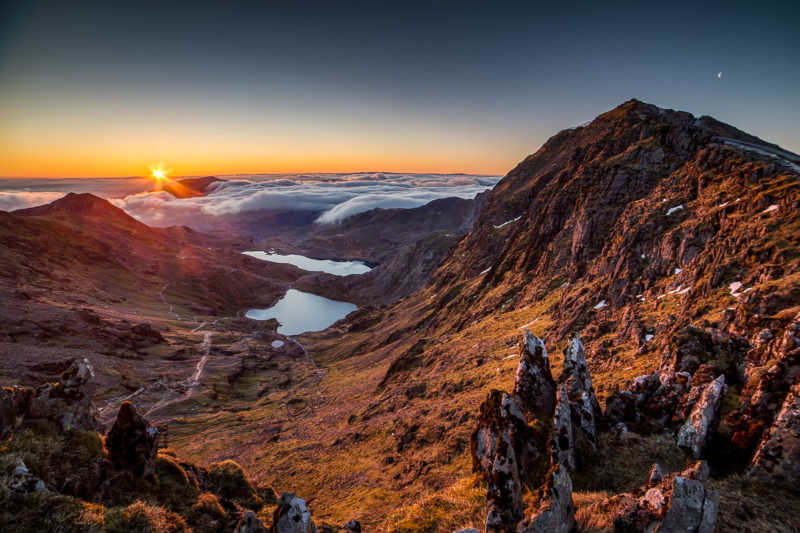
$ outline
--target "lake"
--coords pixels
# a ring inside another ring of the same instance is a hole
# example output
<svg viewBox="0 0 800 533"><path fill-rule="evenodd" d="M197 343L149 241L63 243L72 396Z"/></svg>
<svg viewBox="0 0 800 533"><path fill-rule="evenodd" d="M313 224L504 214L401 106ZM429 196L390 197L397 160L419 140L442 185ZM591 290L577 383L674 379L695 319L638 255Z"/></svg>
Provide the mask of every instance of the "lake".
<svg viewBox="0 0 800 533"><path fill-rule="evenodd" d="M356 274L362 274L370 271L372 269L364 263L359 261L322 260L314 259L305 256L294 254L286 254L286 255L262 251L245 251L244 254L263 260L278 263L284 263L293 265L308 271L319 271L341 276Z"/></svg>
<svg viewBox="0 0 800 533"><path fill-rule="evenodd" d="M251 309L244 315L248 318L258 320L277 319L281 324L277 331L284 335L295 335L306 332L317 331L325 329L357 308L353 303L336 301L316 295L299 291L295 289L290 289L283 298L276 303L273 307L264 309Z"/></svg>

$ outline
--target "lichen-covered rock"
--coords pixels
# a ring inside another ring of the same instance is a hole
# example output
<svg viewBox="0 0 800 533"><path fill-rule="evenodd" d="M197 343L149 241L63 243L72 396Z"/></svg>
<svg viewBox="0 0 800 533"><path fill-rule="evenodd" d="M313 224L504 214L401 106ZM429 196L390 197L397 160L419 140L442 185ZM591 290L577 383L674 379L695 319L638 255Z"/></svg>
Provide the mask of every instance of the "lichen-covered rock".
<svg viewBox="0 0 800 533"><path fill-rule="evenodd" d="M561 385L558 389L557 394L557 404L553 420L553 428L549 444L551 465L561 464L570 472L574 472L576 467L570 405L565 386Z"/></svg>
<svg viewBox="0 0 800 533"><path fill-rule="evenodd" d="M269 533L315 533L316 529L309 510L307 508L305 500L299 497L294 493L283 493L273 516L273 521L269 529Z"/></svg>
<svg viewBox="0 0 800 533"><path fill-rule="evenodd" d="M747 473L768 482L780 484L796 490L800 488L800 381L797 382L787 397L773 424L766 433L756 452Z"/></svg>
<svg viewBox="0 0 800 533"><path fill-rule="evenodd" d="M709 328L705 330L690 325L676 334L672 339L670 347L671 355L663 370L671 373L680 372L686 372L693 374L704 364L712 363L722 369L726 374L727 382L741 382L744 377L744 369L745 357L751 345L743 337L727 334L717 329Z"/></svg>
<svg viewBox="0 0 800 533"><path fill-rule="evenodd" d="M516 374L513 391L513 395L521 409L528 415L549 417L553 415L556 401L556 386L551 373L548 354L543 340L533 336L527 329L519 346L519 354L520 358Z"/></svg>
<svg viewBox="0 0 800 533"><path fill-rule="evenodd" d="M27 415L32 418L45 418L60 424L65 431L71 429L92 430L98 429L97 412L92 405L95 389L95 379L92 367L87 359L77 359L72 364L62 375L61 380L56 383L46 384L38 387L30 403Z"/></svg>
<svg viewBox="0 0 800 533"><path fill-rule="evenodd" d="M524 415L512 397L502 391L492 390L481 405L480 412L471 437L471 448L474 471L483 477L488 483L487 494L487 513L486 532L514 531L517 523L523 517L522 485L531 465L538 460L547 460L544 439L529 426Z"/></svg>
<svg viewBox="0 0 800 533"><path fill-rule="evenodd" d="M576 528L575 515L575 507L572 497L572 484L566 468L562 465L555 465L547 474L545 485L541 491L539 506L532 516L519 525L519 533L570 533Z"/></svg>
<svg viewBox="0 0 800 533"><path fill-rule="evenodd" d="M107 434L105 442L108 460L112 467L119 471L142 477L149 476L155 472L155 465L158 449L158 430L150 425L131 402L126 401L121 404L116 420Z"/></svg>
<svg viewBox="0 0 800 533"><path fill-rule="evenodd" d="M559 378L558 383L565 386L569 401L573 419L594 445L596 441L597 427L602 419L602 412L594 391L583 345L577 333L566 350L563 370Z"/></svg>
<svg viewBox="0 0 800 533"><path fill-rule="evenodd" d="M663 475L657 464L653 466L650 478L646 484L627 493L617 495L600 504L598 510L610 514L615 532L638 533L652 532L671 533L675 532L698 533L713 533L716 522L716 517L719 506L719 496L717 491L705 489L704 485L708 478L709 470L706 462L702 461L689 464L683 472Z"/></svg>
<svg viewBox="0 0 800 533"><path fill-rule="evenodd" d="M233 533L267 533L267 529L261 520L256 516L254 512L250 510L246 510L237 524Z"/></svg>
<svg viewBox="0 0 800 533"><path fill-rule="evenodd" d="M691 414L678 433L678 445L690 452L695 459L699 459L702 455L704 449L715 432L718 424L724 398L727 388L724 374L706 387L693 409Z"/></svg>

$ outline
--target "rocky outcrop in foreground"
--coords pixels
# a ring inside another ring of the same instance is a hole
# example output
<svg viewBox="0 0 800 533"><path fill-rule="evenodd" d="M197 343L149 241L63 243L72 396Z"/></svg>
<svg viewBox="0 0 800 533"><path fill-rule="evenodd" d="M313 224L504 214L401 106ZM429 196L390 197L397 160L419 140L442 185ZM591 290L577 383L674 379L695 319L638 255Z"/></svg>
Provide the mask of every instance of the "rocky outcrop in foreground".
<svg viewBox="0 0 800 533"><path fill-rule="evenodd" d="M695 459L699 459L714 433L719 422L722 405L727 388L725 384L725 376L721 375L704 389L699 399L695 405L688 419L681 428L678 434L678 445L688 450Z"/></svg>
<svg viewBox="0 0 800 533"><path fill-rule="evenodd" d="M106 437L106 445L109 463L118 471L127 472L140 477L152 475L155 471L155 465L158 449L158 430L150 425L131 402L125 401L121 405L116 419Z"/></svg>
<svg viewBox="0 0 800 533"><path fill-rule="evenodd" d="M551 373L548 354L543 340L536 337L526 330L519 346L519 362L512 394L519 405L526 414L533 417L544 416L552 416L556 405L556 386Z"/></svg>
<svg viewBox="0 0 800 533"><path fill-rule="evenodd" d="M599 505L599 510L610 515L612 519L614 530L635 533L643 533L652 531L698 533L714 533L717 512L719 507L719 494L714 490L705 489L704 485L708 478L709 470L705 461L691 463L683 472L663 475L659 466L654 465L650 478L646 484L630 492L615 496Z"/></svg>
<svg viewBox="0 0 800 533"><path fill-rule="evenodd" d="M602 412L594 391L583 345L577 333L566 349L565 354L564 366L558 382L565 387L572 413L572 417L587 436L591 443L596 443L597 427L602 419Z"/></svg>
<svg viewBox="0 0 800 533"><path fill-rule="evenodd" d="M59 424L66 430L73 429L94 430L98 429L97 412L92 404L95 390L95 378L93 368L87 359L76 359L70 367L63 373L60 382L48 384L38 387L30 402L26 416L32 418L43 418L51 420Z"/></svg>
<svg viewBox="0 0 800 533"><path fill-rule="evenodd" d="M481 475L488 482L486 531L499 532L512 530L523 516L522 487L530 466L535 460L544 458L542 440L527 423L524 415L511 396L501 391L493 390L487 396L480 408L480 412L471 440L471 447L473 462L473 470Z"/></svg>
<svg viewBox="0 0 800 533"><path fill-rule="evenodd" d="M269 533L316 533L316 528L312 520L310 511L307 509L305 500L299 497L294 493L283 493L273 516L273 523L269 529Z"/></svg>
<svg viewBox="0 0 800 533"><path fill-rule="evenodd" d="M787 397L773 424L766 433L752 460L748 473L753 476L769 482L775 482L796 490L800 488L800 382L798 382Z"/></svg>
<svg viewBox="0 0 800 533"><path fill-rule="evenodd" d="M539 506L532 516L521 523L517 530L521 533L570 533L576 528L575 517L575 507L572 497L572 483L565 467L556 464L547 474L545 484L541 491Z"/></svg>

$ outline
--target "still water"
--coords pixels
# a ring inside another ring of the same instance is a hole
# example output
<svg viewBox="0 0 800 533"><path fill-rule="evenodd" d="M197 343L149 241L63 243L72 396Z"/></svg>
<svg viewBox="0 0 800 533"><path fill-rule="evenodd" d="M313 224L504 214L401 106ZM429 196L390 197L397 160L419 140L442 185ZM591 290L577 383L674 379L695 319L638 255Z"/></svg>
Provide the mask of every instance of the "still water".
<svg viewBox="0 0 800 533"><path fill-rule="evenodd" d="M361 261L349 261L319 260L296 254L291 254L285 255L262 251L245 251L244 254L266 261L291 264L308 271L319 271L341 276L356 274L362 274L370 271L372 269Z"/></svg>
<svg viewBox="0 0 800 533"><path fill-rule="evenodd" d="M317 295L290 289L283 298L276 303L273 307L264 309L251 309L244 315L248 318L259 320L266 320L275 317L281 324L277 331L284 335L295 335L306 332L323 330L356 309L358 307L351 303L331 300Z"/></svg>

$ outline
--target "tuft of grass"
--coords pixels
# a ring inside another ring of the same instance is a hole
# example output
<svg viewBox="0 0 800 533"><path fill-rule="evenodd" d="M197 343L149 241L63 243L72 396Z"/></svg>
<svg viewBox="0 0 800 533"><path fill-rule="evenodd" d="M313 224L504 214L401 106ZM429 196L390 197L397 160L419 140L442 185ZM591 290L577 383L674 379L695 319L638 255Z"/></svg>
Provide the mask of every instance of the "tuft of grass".
<svg viewBox="0 0 800 533"><path fill-rule="evenodd" d="M191 531L186 522L182 517L159 506L148 504L142 501L137 501L124 508L116 508L106 513L106 532L111 533L187 533Z"/></svg>
<svg viewBox="0 0 800 533"><path fill-rule="evenodd" d="M800 494L793 494L774 485L766 484L749 477L736 474L722 479L711 479L707 487L720 491L720 507L717 518L717 531L737 531L745 533L758 533L768 531L778 533L788 533L800 531L800 518L797 512L800 507Z"/></svg>
<svg viewBox="0 0 800 533"><path fill-rule="evenodd" d="M265 504L256 490L246 477L240 465L230 459L217 463L213 463L208 467L207 471L212 492L220 497L234 501L247 509L257 511Z"/></svg>
<svg viewBox="0 0 800 533"><path fill-rule="evenodd" d="M608 499L609 495L606 491L588 492L576 492L572 495L576 510L575 517L579 533L598 533L607 532L613 530L613 525L609 516L598 512L595 508L596 505Z"/></svg>
<svg viewBox="0 0 800 533"><path fill-rule="evenodd" d="M188 522L195 533L221 533L227 530L227 516L219 501L216 496L210 493L201 493L198 498L196 504L192 507L187 516Z"/></svg>
<svg viewBox="0 0 800 533"><path fill-rule="evenodd" d="M388 533L426 533L438 531L449 532L468 527L483 528L485 521L486 488L477 476L471 476L460 480L450 487L443 493L431 495L412 505L405 507L389 518L387 529Z"/></svg>

